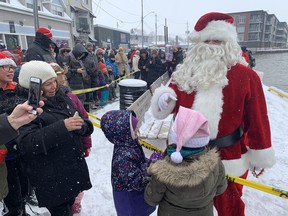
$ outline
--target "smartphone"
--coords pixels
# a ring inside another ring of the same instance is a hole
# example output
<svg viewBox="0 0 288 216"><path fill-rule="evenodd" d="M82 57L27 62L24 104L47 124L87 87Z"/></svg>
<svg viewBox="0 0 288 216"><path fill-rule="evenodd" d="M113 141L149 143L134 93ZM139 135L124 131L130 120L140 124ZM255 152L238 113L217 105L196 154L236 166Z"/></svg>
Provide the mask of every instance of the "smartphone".
<svg viewBox="0 0 288 216"><path fill-rule="evenodd" d="M31 77L30 80L29 87L28 104L32 106L33 108L34 109L30 112L35 115L37 114L36 110L38 106L39 108L39 103L41 94L41 90L42 80L40 78L36 77Z"/></svg>

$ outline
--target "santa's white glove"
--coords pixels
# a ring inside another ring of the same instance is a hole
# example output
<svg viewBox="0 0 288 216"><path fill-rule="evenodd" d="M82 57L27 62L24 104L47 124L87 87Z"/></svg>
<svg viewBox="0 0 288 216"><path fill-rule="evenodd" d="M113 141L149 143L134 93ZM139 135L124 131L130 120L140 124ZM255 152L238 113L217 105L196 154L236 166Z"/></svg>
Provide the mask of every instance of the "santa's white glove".
<svg viewBox="0 0 288 216"><path fill-rule="evenodd" d="M161 111L166 110L168 107L169 100L170 101L172 100L177 101L177 98L173 95L170 93L163 93L159 98L158 102L158 106L160 110Z"/></svg>

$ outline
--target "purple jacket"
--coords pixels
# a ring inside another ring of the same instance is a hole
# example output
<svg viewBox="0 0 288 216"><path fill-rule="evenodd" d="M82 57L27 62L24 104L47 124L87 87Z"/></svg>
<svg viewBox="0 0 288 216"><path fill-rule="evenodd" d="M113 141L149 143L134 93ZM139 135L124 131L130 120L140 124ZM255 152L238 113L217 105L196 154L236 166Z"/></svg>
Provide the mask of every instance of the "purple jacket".
<svg viewBox="0 0 288 216"><path fill-rule="evenodd" d="M112 162L112 171L111 175L112 181L114 203L118 216L149 216L156 208L148 205L144 199L144 190L148 182L146 180L148 161L145 157L143 150L138 141L138 139L133 139L131 130L132 126L131 121L132 115L136 115L130 110L113 110L104 114L101 120L101 128L108 140L114 144L114 148Z"/></svg>
<svg viewBox="0 0 288 216"><path fill-rule="evenodd" d="M88 114L87 114L85 109L82 103L76 95L70 92L68 92L67 95L72 101L75 107L79 112L80 116L84 119L88 119ZM83 149L84 151L92 147L92 144L91 135L89 136L81 137L82 145L83 145Z"/></svg>

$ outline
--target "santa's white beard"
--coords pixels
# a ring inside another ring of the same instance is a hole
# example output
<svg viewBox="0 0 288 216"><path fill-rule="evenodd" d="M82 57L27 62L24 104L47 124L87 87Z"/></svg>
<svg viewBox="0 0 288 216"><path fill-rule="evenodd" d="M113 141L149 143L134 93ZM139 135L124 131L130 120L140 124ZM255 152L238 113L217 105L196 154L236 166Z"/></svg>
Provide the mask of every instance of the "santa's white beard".
<svg viewBox="0 0 288 216"><path fill-rule="evenodd" d="M220 86L225 87L228 83L226 76L229 69L242 59L240 46L236 43L227 43L227 42L220 45L214 45L203 43L199 43L194 46L187 54L187 56L183 63L177 67L177 69L172 75L172 82L176 84L180 90L188 93L188 94L195 90L203 89L207 89L211 86Z"/></svg>

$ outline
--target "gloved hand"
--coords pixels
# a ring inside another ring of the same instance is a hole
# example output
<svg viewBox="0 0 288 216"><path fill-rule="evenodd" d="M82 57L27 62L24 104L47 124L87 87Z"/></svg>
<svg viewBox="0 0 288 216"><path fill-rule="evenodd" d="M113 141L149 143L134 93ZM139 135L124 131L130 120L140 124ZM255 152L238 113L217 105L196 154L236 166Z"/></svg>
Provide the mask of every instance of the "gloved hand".
<svg viewBox="0 0 288 216"><path fill-rule="evenodd" d="M177 101L177 98L170 93L163 93L159 98L158 102L158 106L160 110L161 111L166 110L168 107L169 100L170 101L172 100Z"/></svg>
<svg viewBox="0 0 288 216"><path fill-rule="evenodd" d="M149 159L151 162L157 162L155 161L159 160L163 159L163 155L164 156L162 152L155 152L153 153L152 153Z"/></svg>
<svg viewBox="0 0 288 216"><path fill-rule="evenodd" d="M252 172L253 176L257 178L264 173L264 168L260 168L256 166L254 166L254 165L250 163L250 169Z"/></svg>
<svg viewBox="0 0 288 216"><path fill-rule="evenodd" d="M90 154L91 149L89 148L87 149L85 149L84 152L84 157L88 157Z"/></svg>

